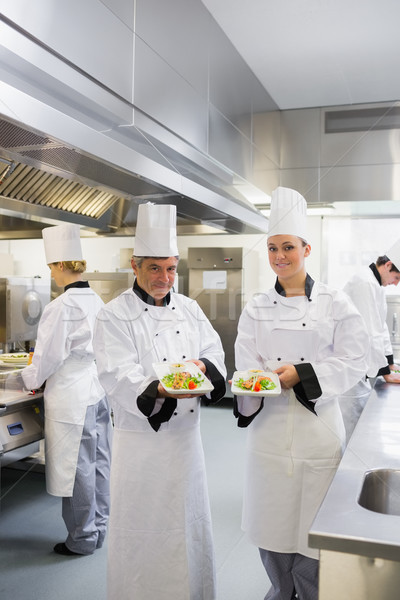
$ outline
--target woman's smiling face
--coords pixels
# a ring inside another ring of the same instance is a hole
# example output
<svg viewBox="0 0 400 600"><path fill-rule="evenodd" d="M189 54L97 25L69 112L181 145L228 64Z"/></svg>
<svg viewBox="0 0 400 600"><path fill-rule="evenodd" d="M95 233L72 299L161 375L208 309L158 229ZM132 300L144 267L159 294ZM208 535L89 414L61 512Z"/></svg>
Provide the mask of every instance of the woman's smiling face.
<svg viewBox="0 0 400 600"><path fill-rule="evenodd" d="M270 266L278 277L280 279L292 278L298 274L305 272L304 260L310 253L311 248L309 244L303 245L303 240L296 236L282 234L273 236L268 239L268 254Z"/></svg>

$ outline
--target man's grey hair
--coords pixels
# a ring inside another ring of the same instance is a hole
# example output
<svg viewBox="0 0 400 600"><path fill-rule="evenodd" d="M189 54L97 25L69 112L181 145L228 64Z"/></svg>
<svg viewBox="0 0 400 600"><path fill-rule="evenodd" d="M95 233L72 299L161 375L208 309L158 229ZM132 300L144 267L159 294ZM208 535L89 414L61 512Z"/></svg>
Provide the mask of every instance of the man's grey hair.
<svg viewBox="0 0 400 600"><path fill-rule="evenodd" d="M148 258L151 258L155 260L165 260L171 257L157 257L143 256L137 257L139 256L132 255L132 257L138 268L140 268L141 267L144 260ZM179 255L176 255L175 257L179 262Z"/></svg>

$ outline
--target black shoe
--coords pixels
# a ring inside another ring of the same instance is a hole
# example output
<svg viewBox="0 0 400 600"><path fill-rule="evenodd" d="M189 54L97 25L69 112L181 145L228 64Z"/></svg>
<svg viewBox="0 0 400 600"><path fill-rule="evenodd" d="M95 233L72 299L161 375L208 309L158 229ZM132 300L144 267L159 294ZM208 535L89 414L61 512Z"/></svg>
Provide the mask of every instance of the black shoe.
<svg viewBox="0 0 400 600"><path fill-rule="evenodd" d="M65 543L59 543L55 545L53 549L55 553L62 555L72 556L73 555L79 556L83 556L82 554L74 552L67 547Z"/></svg>

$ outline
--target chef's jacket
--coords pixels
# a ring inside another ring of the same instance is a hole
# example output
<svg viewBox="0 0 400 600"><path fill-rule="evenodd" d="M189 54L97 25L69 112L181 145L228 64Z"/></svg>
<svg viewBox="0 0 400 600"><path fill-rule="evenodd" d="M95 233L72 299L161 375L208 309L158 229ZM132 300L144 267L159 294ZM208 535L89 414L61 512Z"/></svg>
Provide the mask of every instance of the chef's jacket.
<svg viewBox="0 0 400 600"><path fill-rule="evenodd" d="M45 306L39 324L36 344L32 363L22 371L22 376L27 389L37 389L46 381L44 393L45 419L45 462L47 491L54 496L72 497L79 448L87 406L95 404L104 397L105 393L99 382L93 352L92 337L96 315L103 303L99 296L90 288L88 282L78 282L65 287L65 292Z"/></svg>
<svg viewBox="0 0 400 600"><path fill-rule="evenodd" d="M242 525L254 544L264 549L285 553L298 553L314 558L318 558L318 552L308 546L308 531L332 479L341 457L345 439L343 422L338 404L337 397L361 378L366 368L365 354L368 347L368 337L361 317L345 294L320 283L316 283L307 275L305 296L286 297L278 281L274 289L257 295L246 305L240 318L235 346L236 368L240 370L255 368L272 371L281 365L294 364L301 381L292 389L283 391L277 396L238 396L235 400L235 414L241 427L248 426L246 467Z"/></svg>
<svg viewBox="0 0 400 600"><path fill-rule="evenodd" d="M369 377L374 377L390 373L389 364L393 364L393 352L386 320L387 312L387 305L385 292L381 282L381 277L374 263L367 268L362 269L349 280L343 289L350 298L364 319L370 338L370 348L368 358L368 368L365 374Z"/></svg>
<svg viewBox="0 0 400 600"><path fill-rule="evenodd" d="M153 299L135 284L134 290L128 290L107 304L99 314L95 330L94 345L100 380L111 402L114 414L113 458L111 472L111 512L109 528L108 579L108 599L113 600L147 600L152 597L161 600L211 600L215 598L215 573L211 524L203 452L200 434L200 398L159 398L157 392L158 380L152 363L182 361L199 358L205 363L214 388L212 401L224 396L226 374L223 349L219 337L196 302L176 293L167 294L163 306L155 306Z"/></svg>

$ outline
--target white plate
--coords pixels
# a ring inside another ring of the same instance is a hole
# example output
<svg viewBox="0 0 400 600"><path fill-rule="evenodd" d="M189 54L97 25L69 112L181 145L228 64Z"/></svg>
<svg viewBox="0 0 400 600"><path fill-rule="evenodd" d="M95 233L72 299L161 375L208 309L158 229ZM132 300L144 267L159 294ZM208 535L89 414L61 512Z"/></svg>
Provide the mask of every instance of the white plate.
<svg viewBox="0 0 400 600"><path fill-rule="evenodd" d="M235 371L233 375L232 380L231 390L234 395L257 396L278 396L281 392L281 388L279 378L277 374L271 372L255 370ZM246 380L253 376L255 377L259 375L269 377L276 386L273 390L262 390L258 392L250 390L245 390L234 384L241 378Z"/></svg>
<svg viewBox="0 0 400 600"><path fill-rule="evenodd" d="M6 354L0 354L0 361L5 364L22 365L27 365L29 356L29 353L8 353L10 354L4 353Z"/></svg>
<svg viewBox="0 0 400 600"><path fill-rule="evenodd" d="M163 377L177 371L174 367L177 363L161 362L163 363L153 363L153 367L158 378L166 391L174 395L185 394L191 394L202 395L208 393L214 389L213 386L209 380L194 363L190 362L178 363L180 364L184 364L186 367L185 371L189 372L193 376L200 376L205 379L198 387L193 390L185 389L174 389L165 385L162 380Z"/></svg>

